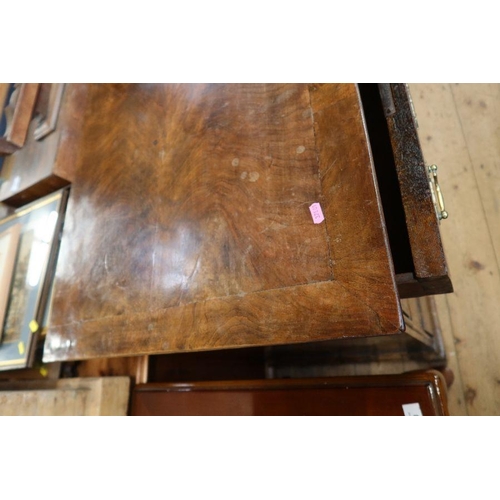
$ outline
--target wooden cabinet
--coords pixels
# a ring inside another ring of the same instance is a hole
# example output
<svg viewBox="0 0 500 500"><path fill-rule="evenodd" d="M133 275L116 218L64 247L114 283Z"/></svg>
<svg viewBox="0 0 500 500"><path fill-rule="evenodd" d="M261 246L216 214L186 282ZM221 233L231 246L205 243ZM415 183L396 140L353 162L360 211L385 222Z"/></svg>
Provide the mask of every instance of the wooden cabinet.
<svg viewBox="0 0 500 500"><path fill-rule="evenodd" d="M419 414L423 416L447 416L448 412L446 386L442 375L435 371L388 376L324 378L249 381L147 384L136 386L133 392L131 415L138 416L288 416L398 416Z"/></svg>
<svg viewBox="0 0 500 500"><path fill-rule="evenodd" d="M45 362L116 356L203 351L398 334L405 329L399 297L451 291L423 159L414 155L408 164L408 108L400 86L391 86L395 113L380 115L381 98L372 106L373 89L352 84L232 84L228 85L120 84L68 84L65 88L56 130L41 140L29 138L24 148L8 156L3 166L7 180L0 191L3 202L16 207L38 195L70 183L71 189L54 283L51 313L44 353ZM319 202L325 219L315 224L309 206ZM418 193L407 187L418 179ZM376 134L383 124L383 139Z"/></svg>

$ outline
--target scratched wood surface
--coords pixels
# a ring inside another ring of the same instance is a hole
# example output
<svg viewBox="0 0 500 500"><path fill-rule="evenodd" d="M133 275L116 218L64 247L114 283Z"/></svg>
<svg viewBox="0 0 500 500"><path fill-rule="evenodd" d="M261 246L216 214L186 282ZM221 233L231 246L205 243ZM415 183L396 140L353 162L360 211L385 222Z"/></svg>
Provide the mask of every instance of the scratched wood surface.
<svg viewBox="0 0 500 500"><path fill-rule="evenodd" d="M420 127L419 131L424 154L428 163L436 163L439 167L439 180L444 193L449 218L441 224L441 233L455 293L436 299L449 365L455 373L455 381L449 391L450 414L455 415L500 415L500 337L498 333L500 322L500 310L498 306L500 294L499 256L500 250L500 211L499 207L500 183L500 84L412 84L411 89Z"/></svg>
<svg viewBox="0 0 500 500"><path fill-rule="evenodd" d="M85 88L87 106L77 125L81 134L71 143L61 146L57 157L73 154L72 187L55 281L52 317L43 358L48 361L300 342L341 337L397 333L403 327L373 173L356 85L261 84L257 85L114 85L68 86L75 92ZM321 201L326 220L321 224L313 225L308 206Z"/></svg>

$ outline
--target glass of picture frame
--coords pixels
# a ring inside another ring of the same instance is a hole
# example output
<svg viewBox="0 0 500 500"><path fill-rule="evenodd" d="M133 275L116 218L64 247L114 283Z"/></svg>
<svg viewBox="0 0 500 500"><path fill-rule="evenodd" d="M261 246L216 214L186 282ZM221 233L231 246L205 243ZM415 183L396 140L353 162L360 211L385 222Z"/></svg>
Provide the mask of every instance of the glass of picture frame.
<svg viewBox="0 0 500 500"><path fill-rule="evenodd" d="M0 340L0 370L23 368L31 366L38 332L43 324L56 263L58 247L68 192L67 188L19 209L13 214L0 221L0 272L2 289L8 290L7 298L0 302L0 314L2 330ZM6 253L4 258L2 250Z"/></svg>

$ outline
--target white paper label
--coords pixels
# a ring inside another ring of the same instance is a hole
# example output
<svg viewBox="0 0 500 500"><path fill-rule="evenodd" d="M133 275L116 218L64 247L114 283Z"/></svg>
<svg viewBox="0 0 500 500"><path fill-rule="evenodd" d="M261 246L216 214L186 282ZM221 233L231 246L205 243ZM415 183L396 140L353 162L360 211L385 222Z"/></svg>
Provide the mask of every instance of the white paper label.
<svg viewBox="0 0 500 500"><path fill-rule="evenodd" d="M405 416L423 416L420 408L419 403L410 403L412 404L408 404L402 405L402 406L404 413Z"/></svg>

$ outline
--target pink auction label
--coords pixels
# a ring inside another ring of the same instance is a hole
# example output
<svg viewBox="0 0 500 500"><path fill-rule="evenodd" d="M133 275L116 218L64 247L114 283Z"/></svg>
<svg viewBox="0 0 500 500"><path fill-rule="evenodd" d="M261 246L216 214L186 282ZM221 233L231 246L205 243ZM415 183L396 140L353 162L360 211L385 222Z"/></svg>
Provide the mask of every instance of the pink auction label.
<svg viewBox="0 0 500 500"><path fill-rule="evenodd" d="M314 223L317 224L321 223L324 219L324 216L321 207L319 203L314 203L309 207L313 220Z"/></svg>

